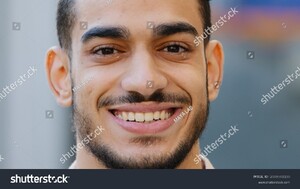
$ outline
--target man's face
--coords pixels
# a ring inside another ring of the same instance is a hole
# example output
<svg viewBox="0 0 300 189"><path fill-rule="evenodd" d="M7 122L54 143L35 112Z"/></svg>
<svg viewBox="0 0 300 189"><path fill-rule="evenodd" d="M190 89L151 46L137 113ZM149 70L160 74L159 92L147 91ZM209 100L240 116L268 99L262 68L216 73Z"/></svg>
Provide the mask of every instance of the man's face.
<svg viewBox="0 0 300 189"><path fill-rule="evenodd" d="M203 28L197 0L183 1L166 0L162 1L150 0L120 0L104 1L94 0L76 0L76 23L72 33L72 76L73 87L83 85L77 90L73 91L74 123L80 140L92 132L100 125L106 130L89 142L88 149L97 158L108 167L115 168L174 168L186 157L196 142L205 124L208 111L207 77L205 55L203 46L195 47L194 43L195 35L200 34ZM183 112L187 112L176 124L173 120ZM87 22L87 29L82 28L82 22ZM192 111L187 111L190 106L194 107Z"/></svg>

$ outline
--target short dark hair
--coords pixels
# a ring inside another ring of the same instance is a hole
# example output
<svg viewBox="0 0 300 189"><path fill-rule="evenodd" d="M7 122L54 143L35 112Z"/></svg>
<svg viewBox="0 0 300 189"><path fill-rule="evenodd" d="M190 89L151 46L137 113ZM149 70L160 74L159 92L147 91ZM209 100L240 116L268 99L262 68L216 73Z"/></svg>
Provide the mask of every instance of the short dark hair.
<svg viewBox="0 0 300 189"><path fill-rule="evenodd" d="M69 57L71 54L72 46L71 48L72 42L71 33L72 33L75 23L76 19L75 0L59 0L58 5L56 21L57 33L60 46L69 53ZM199 11L203 20L202 19L203 25L203 29L207 29L205 28L211 27L211 12L209 0L198 0L199 4ZM204 45L206 46L207 44L210 39L210 35L208 35L208 37L204 39Z"/></svg>
<svg viewBox="0 0 300 189"><path fill-rule="evenodd" d="M72 42L71 33L72 33L76 20L75 1L76 0L59 0L58 4L56 20L57 33L60 46L62 48L68 52L70 57L71 53L72 47L71 48Z"/></svg>

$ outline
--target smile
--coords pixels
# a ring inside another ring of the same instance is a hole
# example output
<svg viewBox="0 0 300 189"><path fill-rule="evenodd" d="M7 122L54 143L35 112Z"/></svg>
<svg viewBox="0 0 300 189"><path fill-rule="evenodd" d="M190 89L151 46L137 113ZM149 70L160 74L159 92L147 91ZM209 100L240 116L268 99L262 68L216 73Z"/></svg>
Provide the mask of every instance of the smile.
<svg viewBox="0 0 300 189"><path fill-rule="evenodd" d="M162 132L168 129L174 124L175 124L173 119L181 113L182 107L174 106L175 105L165 104L161 103L161 104L156 103L146 104L140 103L138 104L132 104L124 105L119 107L115 107L109 110L112 120L117 123L120 127L129 132L137 134L153 134L157 133Z"/></svg>
<svg viewBox="0 0 300 189"><path fill-rule="evenodd" d="M174 114L175 110L176 109L169 109L165 110L152 112L144 112L146 113L140 112L127 112L121 111L123 112L118 111L114 111L113 113L116 117L121 119L125 121L133 122L148 123L155 122L153 121L166 120L168 119Z"/></svg>

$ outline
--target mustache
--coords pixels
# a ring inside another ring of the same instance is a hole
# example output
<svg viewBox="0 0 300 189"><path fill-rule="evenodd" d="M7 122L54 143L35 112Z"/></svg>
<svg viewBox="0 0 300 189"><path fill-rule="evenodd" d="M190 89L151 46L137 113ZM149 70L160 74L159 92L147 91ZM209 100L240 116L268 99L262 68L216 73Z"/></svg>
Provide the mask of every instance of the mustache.
<svg viewBox="0 0 300 189"><path fill-rule="evenodd" d="M129 103L133 103L150 102L148 101L161 103L164 102L175 103L179 103L185 105L190 105L191 103L191 99L185 95L172 93L164 93L161 91L156 91L148 97L145 96L139 93L134 91L130 91L127 95L116 97L107 97L99 98L98 103L98 108L102 108L102 107L118 105Z"/></svg>

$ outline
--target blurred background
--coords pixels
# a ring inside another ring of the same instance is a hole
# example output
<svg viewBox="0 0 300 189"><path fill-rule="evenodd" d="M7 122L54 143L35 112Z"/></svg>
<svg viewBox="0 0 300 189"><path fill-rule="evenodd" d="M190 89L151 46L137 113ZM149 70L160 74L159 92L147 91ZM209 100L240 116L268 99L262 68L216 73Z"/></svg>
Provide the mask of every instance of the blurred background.
<svg viewBox="0 0 300 189"><path fill-rule="evenodd" d="M201 145L203 149L212 143L229 130L233 124L240 130L207 156L216 168L223 169L300 169L300 147L300 79L295 80L281 91L264 106L261 101L262 95L269 93L272 87L278 85L289 75L295 72L300 65L300 0L294 0L284 1L280 0L211 0L213 23L235 6L238 14L213 34L212 38L220 40L223 44L225 52L225 71L219 98L211 104L210 116L206 129L201 138ZM57 0L0 0L1 4L0 9L0 90L17 79L26 72L31 65L38 69L34 75L8 95L5 99L0 101L0 168L66 168L71 164L72 158L62 165L59 160L61 156L69 151L74 142L71 119L71 110L59 107L50 91L45 77L44 60L46 50L50 47L58 44L56 34L55 19Z"/></svg>

